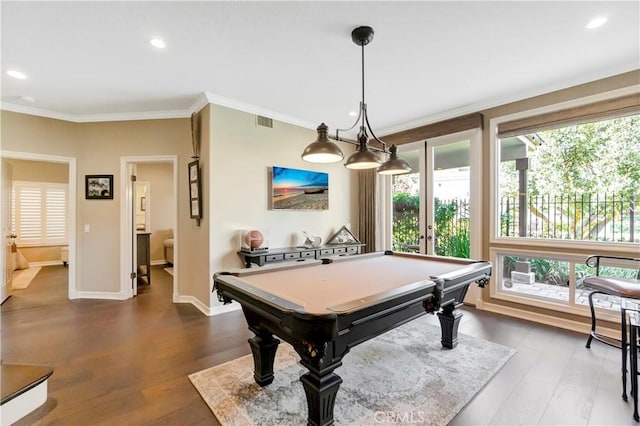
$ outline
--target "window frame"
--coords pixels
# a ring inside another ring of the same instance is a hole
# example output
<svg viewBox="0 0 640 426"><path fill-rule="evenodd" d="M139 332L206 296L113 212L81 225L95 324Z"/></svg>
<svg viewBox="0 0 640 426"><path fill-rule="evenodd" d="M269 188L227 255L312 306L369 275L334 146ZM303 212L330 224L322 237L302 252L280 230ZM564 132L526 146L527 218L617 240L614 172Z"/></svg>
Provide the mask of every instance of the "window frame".
<svg viewBox="0 0 640 426"><path fill-rule="evenodd" d="M68 245L69 239L69 187L68 183L23 181L16 180L12 182L12 198L11 202L12 206L11 216L11 220L13 231L17 236L16 243L18 247L44 247ZM41 206L45 206L40 212L40 219L41 227L39 239L23 241L20 237L20 220L18 210L18 203L16 189L20 187L39 187L41 199ZM46 228L47 221L46 196L49 188L63 189L65 197L65 214L64 212L65 223L64 238L53 239L46 237L47 227Z"/></svg>
<svg viewBox="0 0 640 426"><path fill-rule="evenodd" d="M611 243L575 240L545 239L526 237L507 237L499 235L499 190L498 186L500 165L498 156L500 139L498 135L498 128L499 124L544 114L556 112L561 110L580 107L584 105L635 93L639 90L640 86L634 87L564 102L537 108L494 118L489 120L490 172L490 205L489 218L490 222L489 233L489 247L504 245L535 247L542 249L547 247L558 248L564 248L568 250L591 251L605 250L611 252L630 254L637 254L638 244L630 242L622 243Z"/></svg>
<svg viewBox="0 0 640 426"><path fill-rule="evenodd" d="M489 295L490 299L508 302L582 316L589 317L589 307L575 304L575 266L570 268L570 281L569 285L570 299L568 303L560 303L548 300L519 295L501 290L500 284L502 280L502 263L499 256L509 255L550 258L577 263L584 262L589 255L594 253L618 255L637 255L640 244L631 242L620 243L551 239L543 239L527 237L508 237L499 235L500 226L499 209L499 181L500 165L499 161L500 141L498 134L498 127L502 123L555 112L566 109L577 108L590 104L639 93L640 85L635 86L526 110L489 119L489 137L490 170L489 219L489 235L488 242L490 258L494 266ZM615 322L620 320L618 312L597 309L600 318Z"/></svg>

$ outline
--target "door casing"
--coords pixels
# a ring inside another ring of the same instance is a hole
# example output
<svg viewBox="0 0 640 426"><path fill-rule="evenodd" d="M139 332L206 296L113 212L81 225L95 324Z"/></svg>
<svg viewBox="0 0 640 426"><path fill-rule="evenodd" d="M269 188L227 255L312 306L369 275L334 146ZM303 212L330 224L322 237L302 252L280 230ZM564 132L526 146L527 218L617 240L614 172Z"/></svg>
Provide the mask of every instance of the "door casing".
<svg viewBox="0 0 640 426"><path fill-rule="evenodd" d="M426 153L434 147L469 140L470 194L470 251L471 258L482 259L482 133L479 128L465 131L433 138L426 141L421 141L405 144L398 147L399 155L403 152L420 149L420 173L422 177L420 184L420 211L419 230L421 238L419 242L421 253L428 253L427 246L427 197L434 192L429 189L427 183L433 185L433 159ZM392 215L391 179L387 178L384 183L385 193L385 206L384 211L387 219L382 221L385 227L382 233L385 237L384 246L390 248L392 239ZM481 291L477 286L471 285L465 299L466 303L476 305L481 302Z"/></svg>
<svg viewBox="0 0 640 426"><path fill-rule="evenodd" d="M121 251L120 274L120 292L127 298L134 297L136 289L136 280L131 278L132 266L136 265L135 240L136 234L135 225L135 188L130 179L131 173L135 171L135 165L143 163L172 163L173 177L173 203L174 217L172 226L174 241L174 258L178 258L179 253L178 222L178 161L176 155L152 155L150 156L141 156L121 157L120 167L121 197L120 243ZM180 264L177 259L173 266L173 302L177 303L179 299L178 277Z"/></svg>
<svg viewBox="0 0 640 426"><path fill-rule="evenodd" d="M76 247L77 243L76 238L76 216L77 194L76 157L71 157L11 151L1 151L2 158L35 161L59 163L65 163L68 167L68 186L67 221L68 227L67 231L69 255L68 270L68 295L69 299L75 299L79 297L79 293L77 287L77 264ZM8 210L3 205L0 211L0 215L5 214Z"/></svg>

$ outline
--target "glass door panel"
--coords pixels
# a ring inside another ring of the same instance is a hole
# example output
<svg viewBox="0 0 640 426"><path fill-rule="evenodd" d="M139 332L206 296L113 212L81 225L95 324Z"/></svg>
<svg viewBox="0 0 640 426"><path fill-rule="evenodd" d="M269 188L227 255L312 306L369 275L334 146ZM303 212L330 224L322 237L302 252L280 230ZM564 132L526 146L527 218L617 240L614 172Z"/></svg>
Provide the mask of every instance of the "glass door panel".
<svg viewBox="0 0 640 426"><path fill-rule="evenodd" d="M434 139L427 142L426 159L427 183L426 240L426 253L431 254L464 258L470 258L471 245L470 238L470 197L471 193L470 156L470 140L455 140L451 141Z"/></svg>
<svg viewBox="0 0 640 426"><path fill-rule="evenodd" d="M391 191L392 199L392 244L393 250L402 252L425 253L424 240L423 202L424 186L423 172L424 156L424 142L417 145L407 146L401 146L399 150L402 158L408 161L413 171L408 174L392 176L392 187Z"/></svg>

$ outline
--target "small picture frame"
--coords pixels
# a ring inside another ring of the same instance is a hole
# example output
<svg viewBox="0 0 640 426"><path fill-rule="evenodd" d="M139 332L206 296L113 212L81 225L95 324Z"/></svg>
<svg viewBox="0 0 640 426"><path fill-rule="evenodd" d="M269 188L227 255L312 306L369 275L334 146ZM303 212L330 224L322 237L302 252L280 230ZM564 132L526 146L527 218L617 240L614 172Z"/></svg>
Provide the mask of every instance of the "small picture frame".
<svg viewBox="0 0 640 426"><path fill-rule="evenodd" d="M200 219L202 216L202 208L200 175L199 160L194 160L188 164L189 188L190 212L190 217L193 219Z"/></svg>
<svg viewBox="0 0 640 426"><path fill-rule="evenodd" d="M342 226L342 228L337 232L329 239L327 243L328 245L335 244L360 244L360 242L351 231L348 230L346 226Z"/></svg>
<svg viewBox="0 0 640 426"><path fill-rule="evenodd" d="M113 199L113 175L85 175L85 199Z"/></svg>

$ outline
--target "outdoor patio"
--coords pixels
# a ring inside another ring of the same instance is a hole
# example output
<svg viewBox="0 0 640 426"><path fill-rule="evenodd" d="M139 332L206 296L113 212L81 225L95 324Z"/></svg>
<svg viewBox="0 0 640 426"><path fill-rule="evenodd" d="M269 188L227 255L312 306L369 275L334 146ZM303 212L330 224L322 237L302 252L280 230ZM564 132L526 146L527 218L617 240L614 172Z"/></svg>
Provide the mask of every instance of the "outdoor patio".
<svg viewBox="0 0 640 426"><path fill-rule="evenodd" d="M564 286L554 285L536 282L532 284L513 283L510 279L503 280L503 291L529 295L538 298L550 299L569 303L569 286ZM618 312L620 311L621 298L615 296L601 295L594 297L594 305L598 308L608 309ZM575 303L581 305L588 306L588 296L591 290L580 288L576 290L576 298Z"/></svg>

